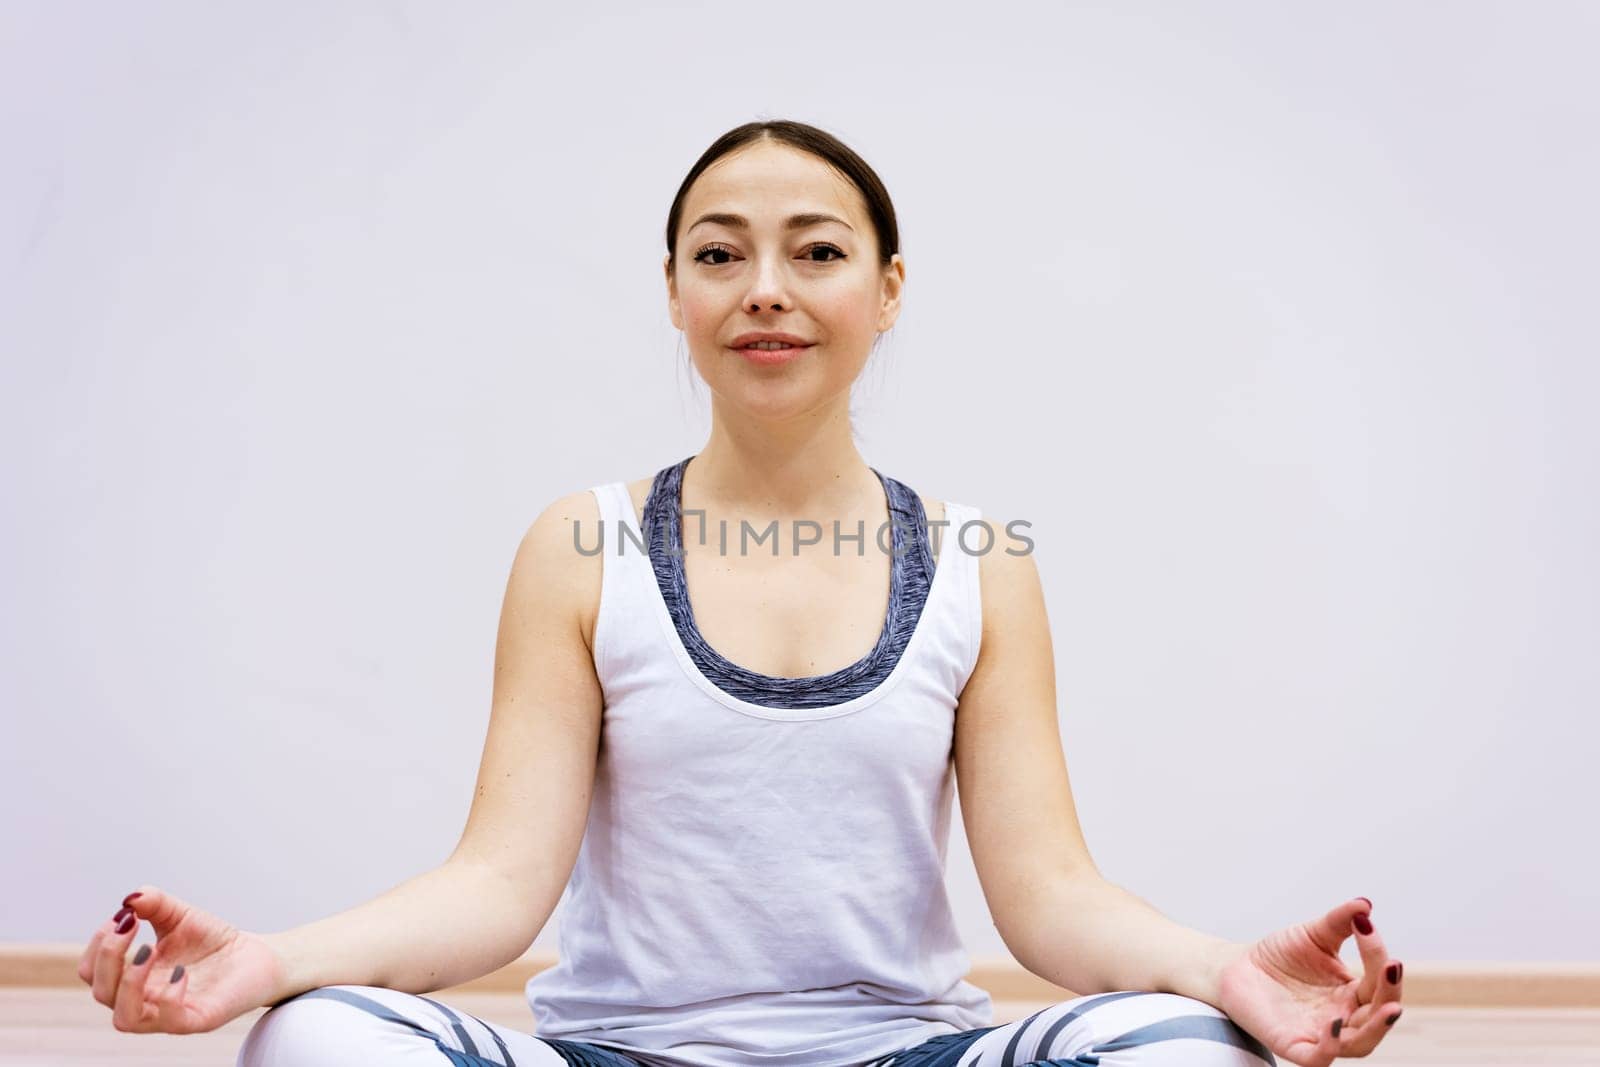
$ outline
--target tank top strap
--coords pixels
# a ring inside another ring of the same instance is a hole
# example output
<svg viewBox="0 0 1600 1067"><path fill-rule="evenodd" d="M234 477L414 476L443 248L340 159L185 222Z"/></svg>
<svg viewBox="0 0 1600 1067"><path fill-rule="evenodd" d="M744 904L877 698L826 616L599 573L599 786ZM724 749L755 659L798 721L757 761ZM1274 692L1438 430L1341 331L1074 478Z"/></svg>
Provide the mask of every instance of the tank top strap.
<svg viewBox="0 0 1600 1067"><path fill-rule="evenodd" d="M603 563L601 595L594 637L594 661L601 683L607 683L616 653L635 654L652 646L657 635L656 609L652 600L654 579L647 547L626 482L618 481L590 487L598 503L601 528L598 535L582 539L586 548L597 542Z"/></svg>
<svg viewBox="0 0 1600 1067"><path fill-rule="evenodd" d="M980 566L983 555L999 549L997 544L990 542L981 525L972 525L982 518L981 509L976 506L946 500L944 523L931 537L937 537L939 566L950 565L956 593L953 602L964 623L963 661L960 674L963 685L976 665L981 643L982 621Z"/></svg>
<svg viewBox="0 0 1600 1067"><path fill-rule="evenodd" d="M638 523L626 482L616 481L591 487L590 491L596 496L600 510L600 518L605 524L604 531L608 537L607 555L616 554L617 534L629 530L638 538Z"/></svg>

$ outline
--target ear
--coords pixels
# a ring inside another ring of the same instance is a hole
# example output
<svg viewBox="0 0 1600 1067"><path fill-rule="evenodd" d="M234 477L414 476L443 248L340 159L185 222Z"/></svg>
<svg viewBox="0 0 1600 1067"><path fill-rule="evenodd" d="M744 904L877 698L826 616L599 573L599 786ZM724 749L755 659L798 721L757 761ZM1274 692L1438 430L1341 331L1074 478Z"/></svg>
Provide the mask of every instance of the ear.
<svg viewBox="0 0 1600 1067"><path fill-rule="evenodd" d="M663 268L668 290L669 316L674 327L681 331L684 329L675 280L671 267L671 257L668 253L663 260Z"/></svg>
<svg viewBox="0 0 1600 1067"><path fill-rule="evenodd" d="M894 325L900 310L904 284L905 270L903 258L898 252L891 257L890 264L883 269L883 300L877 326L878 333L884 332Z"/></svg>

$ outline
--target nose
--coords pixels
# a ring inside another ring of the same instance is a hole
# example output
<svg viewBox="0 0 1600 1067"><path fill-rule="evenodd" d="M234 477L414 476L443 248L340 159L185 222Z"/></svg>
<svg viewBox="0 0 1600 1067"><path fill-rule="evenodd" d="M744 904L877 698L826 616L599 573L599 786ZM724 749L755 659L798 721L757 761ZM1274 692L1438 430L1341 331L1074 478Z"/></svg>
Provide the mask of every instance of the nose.
<svg viewBox="0 0 1600 1067"><path fill-rule="evenodd" d="M782 267L765 259L755 272L745 299L745 306L756 313L768 306L774 310L780 310L787 304L786 279Z"/></svg>

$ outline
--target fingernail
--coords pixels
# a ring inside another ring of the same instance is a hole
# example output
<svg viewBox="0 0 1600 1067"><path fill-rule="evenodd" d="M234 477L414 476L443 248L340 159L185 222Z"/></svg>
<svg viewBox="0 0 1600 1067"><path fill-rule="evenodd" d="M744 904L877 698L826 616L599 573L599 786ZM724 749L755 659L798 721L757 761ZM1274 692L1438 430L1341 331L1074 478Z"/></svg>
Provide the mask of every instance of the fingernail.
<svg viewBox="0 0 1600 1067"><path fill-rule="evenodd" d="M124 907L113 915L112 920L115 923L119 923L129 915L134 914L133 910L129 907Z"/></svg>
<svg viewBox="0 0 1600 1067"><path fill-rule="evenodd" d="M141 892L134 892L125 897L121 903L125 906L129 906L133 900L143 895Z"/></svg>
<svg viewBox="0 0 1600 1067"><path fill-rule="evenodd" d="M1392 1026L1404 1012L1397 1012L1386 1021L1385 1026Z"/></svg>
<svg viewBox="0 0 1600 1067"><path fill-rule="evenodd" d="M142 964L149 958L152 950L150 944L143 945L133 959L132 963L135 967Z"/></svg>
<svg viewBox="0 0 1600 1067"><path fill-rule="evenodd" d="M1399 977L1403 977L1403 961L1396 961L1397 975L1397 982Z"/></svg>
<svg viewBox="0 0 1600 1067"><path fill-rule="evenodd" d="M171 978L171 982L175 983L181 979L185 970L184 965L180 964L175 968Z"/></svg>
<svg viewBox="0 0 1600 1067"><path fill-rule="evenodd" d="M1386 970L1386 974L1388 981L1392 984L1398 984L1400 979L1400 969L1398 964L1391 963Z"/></svg>
<svg viewBox="0 0 1600 1067"><path fill-rule="evenodd" d="M1371 899L1361 896L1357 898L1364 901L1365 901L1367 905L1369 910L1373 907Z"/></svg>
<svg viewBox="0 0 1600 1067"><path fill-rule="evenodd" d="M1353 917L1353 921L1356 928L1362 935L1370 935L1373 931L1372 925L1366 913L1356 913Z"/></svg>
<svg viewBox="0 0 1600 1067"><path fill-rule="evenodd" d="M1341 1031L1343 1023L1342 1019L1335 1019L1332 1024L1332 1036L1336 1038L1338 1037Z"/></svg>
<svg viewBox="0 0 1600 1067"><path fill-rule="evenodd" d="M121 920L115 931L117 934L125 934L137 924L138 920L135 915L130 914Z"/></svg>

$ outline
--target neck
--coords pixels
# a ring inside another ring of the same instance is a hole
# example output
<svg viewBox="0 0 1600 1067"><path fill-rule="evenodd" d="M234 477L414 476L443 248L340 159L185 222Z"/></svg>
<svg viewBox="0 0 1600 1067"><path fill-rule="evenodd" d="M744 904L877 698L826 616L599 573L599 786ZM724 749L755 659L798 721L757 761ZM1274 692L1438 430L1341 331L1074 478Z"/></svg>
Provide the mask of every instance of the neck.
<svg viewBox="0 0 1600 1067"><path fill-rule="evenodd" d="M752 514L822 520L853 511L882 508L883 487L860 454L850 434L847 417L804 426L794 425L774 431L770 426L755 430L717 420L705 445L689 462L683 474L683 498L694 506L720 510L739 515Z"/></svg>

